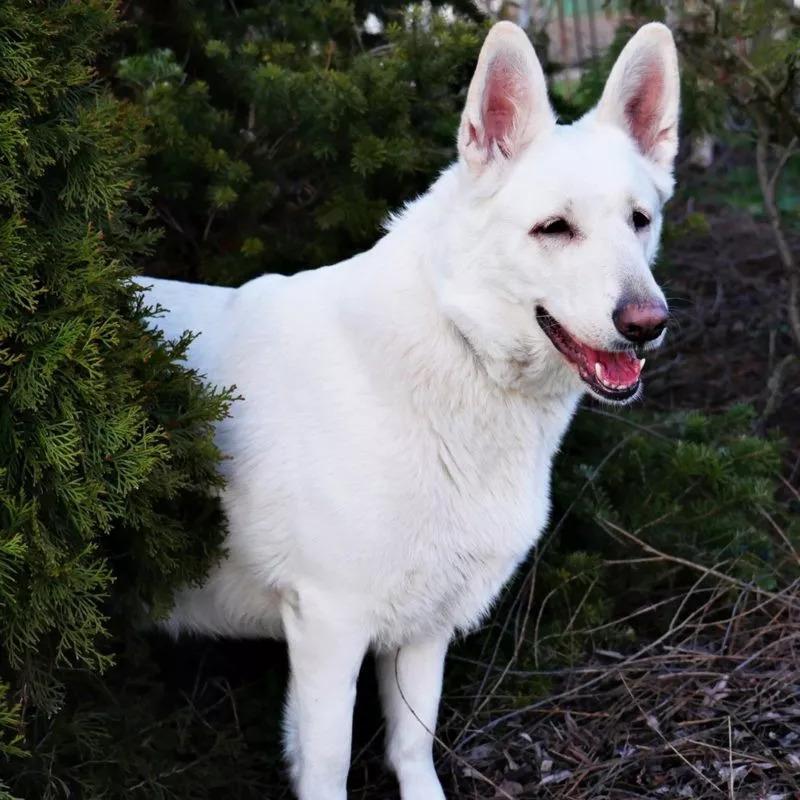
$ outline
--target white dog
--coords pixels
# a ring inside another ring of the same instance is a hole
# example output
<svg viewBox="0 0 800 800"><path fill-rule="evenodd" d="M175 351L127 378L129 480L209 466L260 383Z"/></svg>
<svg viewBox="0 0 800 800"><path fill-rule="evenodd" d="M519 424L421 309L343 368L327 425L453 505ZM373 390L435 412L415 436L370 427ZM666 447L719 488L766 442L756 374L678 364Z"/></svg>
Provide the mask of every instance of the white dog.
<svg viewBox="0 0 800 800"><path fill-rule="evenodd" d="M201 587L183 590L166 628L219 635L284 637L288 643L291 667L285 726L286 751L300 800L345 800L356 678L366 651L375 651L387 726L387 759L398 778L403 800L440 800L444 797L430 752L448 641L477 623L541 534L548 517L551 461L582 393L624 404L639 394L642 352L660 342L667 315L665 300L651 273L676 154L679 86L676 50L667 27L647 24L629 42L614 67L598 107L572 126L557 126L535 52L522 30L504 21L492 29L483 45L458 133L458 159L429 190L392 220L387 234L369 251L342 263L291 277L263 276L235 290L148 279L151 300L170 310L158 323L170 338L190 329L201 333L190 349L190 364L218 385L236 384L243 398L218 430L218 444L227 455L224 505L229 521L228 555Z"/></svg>

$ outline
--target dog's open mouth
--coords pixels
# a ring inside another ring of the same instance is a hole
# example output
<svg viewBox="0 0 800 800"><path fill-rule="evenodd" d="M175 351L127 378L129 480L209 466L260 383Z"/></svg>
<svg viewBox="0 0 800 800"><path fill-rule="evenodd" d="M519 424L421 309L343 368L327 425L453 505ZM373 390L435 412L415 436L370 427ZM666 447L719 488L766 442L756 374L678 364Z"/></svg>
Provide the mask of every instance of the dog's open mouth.
<svg viewBox="0 0 800 800"><path fill-rule="evenodd" d="M641 371L645 360L637 357L633 350L619 351L605 351L595 349L577 340L554 318L540 305L536 310L537 319L541 327L558 350L577 370L581 378L593 392L605 399L620 402L628 400L634 396L639 388Z"/></svg>

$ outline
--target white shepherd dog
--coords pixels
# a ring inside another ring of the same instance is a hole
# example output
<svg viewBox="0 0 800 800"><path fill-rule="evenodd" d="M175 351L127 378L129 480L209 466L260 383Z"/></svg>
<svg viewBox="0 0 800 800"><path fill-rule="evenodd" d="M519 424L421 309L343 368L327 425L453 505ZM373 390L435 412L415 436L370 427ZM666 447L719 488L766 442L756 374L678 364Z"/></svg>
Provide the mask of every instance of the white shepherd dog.
<svg viewBox="0 0 800 800"><path fill-rule="evenodd" d="M458 131L458 159L423 196L398 213L374 248L345 262L290 277L265 275L235 290L148 279L149 300L169 310L158 323L171 339L188 329L201 333L190 348L189 363L216 385L236 385L243 398L218 428L218 446L229 456L224 506L229 521L228 556L200 587L183 590L166 628L225 636L269 636L287 639L291 668L285 724L286 750L295 790L301 800L345 800L356 678L367 650L374 650L387 725L387 760L399 779L402 800L443 800L431 753L446 651L454 633L475 627L541 534L548 518L551 461L582 393L623 404L638 396L644 351L660 343L667 317L666 301L651 272L660 234L662 206L672 192L679 102L677 55L670 31L661 24L646 24L628 43L612 71L598 107L572 126L557 126L539 62L525 33L503 21L486 36Z"/></svg>

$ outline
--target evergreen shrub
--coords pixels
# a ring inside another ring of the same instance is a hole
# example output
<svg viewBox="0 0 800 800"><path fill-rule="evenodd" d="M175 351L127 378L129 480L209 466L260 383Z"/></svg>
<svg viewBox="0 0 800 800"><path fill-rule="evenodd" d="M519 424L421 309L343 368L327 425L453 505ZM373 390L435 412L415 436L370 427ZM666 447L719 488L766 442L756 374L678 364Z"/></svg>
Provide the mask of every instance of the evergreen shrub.
<svg viewBox="0 0 800 800"><path fill-rule="evenodd" d="M175 587L200 579L219 554L223 528L210 491L220 486L212 429L227 411L228 393L209 389L181 364L190 337L171 344L149 330L152 311L143 305L131 277L134 263L154 245L156 230L148 222L148 188L140 170L145 147L140 114L132 105L115 100L98 82L94 66L101 49L118 27L115 4L102 0L73 3L6 1L0 8L0 776L6 791L32 798L51 796L60 780L57 763L32 765L52 747L63 719L60 712L75 702L74 686L114 665L119 646L112 634L138 618L166 611ZM87 748L100 729L98 720L78 733ZM66 783L60 796L74 796Z"/></svg>
<svg viewBox="0 0 800 800"><path fill-rule="evenodd" d="M148 117L149 173L157 192L155 206L167 230L149 270L154 274L236 286L264 272L290 273L335 262L371 246L387 214L423 191L454 156L454 135L485 28L467 18L444 19L438 12L416 8L402 15L390 4L371 4L383 18L384 34L370 37L362 27L366 10L354 2L237 2L235 7L212 0L153 4L139 0L130 4L128 52L116 68L120 91L134 99Z"/></svg>

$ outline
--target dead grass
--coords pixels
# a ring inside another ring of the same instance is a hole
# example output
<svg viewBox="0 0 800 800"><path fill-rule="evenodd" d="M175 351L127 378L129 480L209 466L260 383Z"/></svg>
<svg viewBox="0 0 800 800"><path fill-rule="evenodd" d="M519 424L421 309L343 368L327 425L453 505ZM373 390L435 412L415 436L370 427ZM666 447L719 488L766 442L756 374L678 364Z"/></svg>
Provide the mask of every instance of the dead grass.
<svg viewBox="0 0 800 800"><path fill-rule="evenodd" d="M458 797L568 798L768 798L778 800L800 797L800 613L796 583L766 597L754 588L741 588L732 605L729 585L706 573L678 604L671 623L663 635L630 653L598 650L580 667L551 671L524 671L492 664L487 671L524 681L548 677L554 687L545 697L523 707L507 707L501 686L481 703L488 712L460 727L459 713L454 711L447 728L459 731L444 758ZM464 688L465 695L485 684L485 674L476 668L476 686Z"/></svg>

